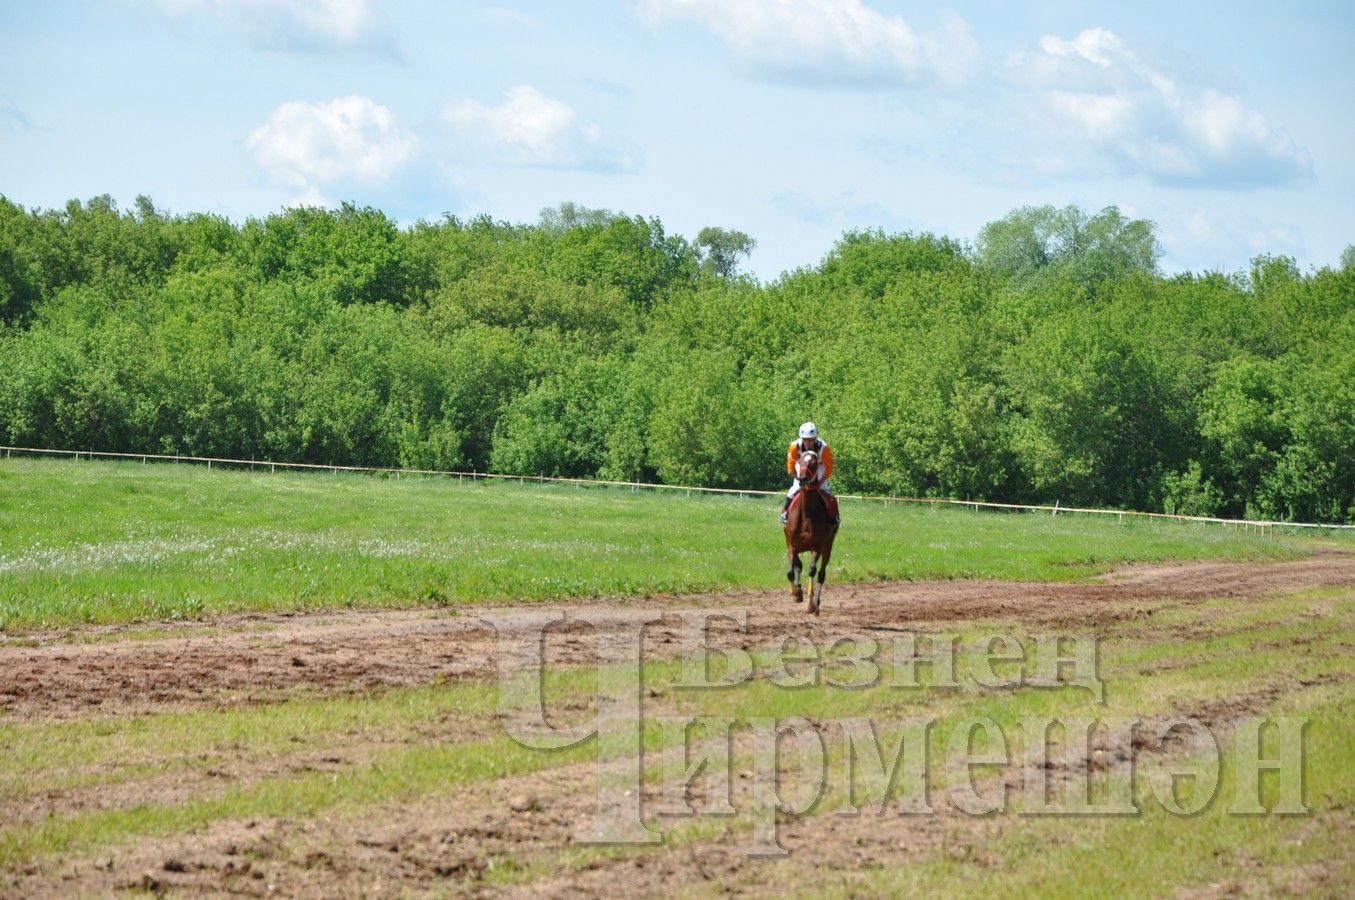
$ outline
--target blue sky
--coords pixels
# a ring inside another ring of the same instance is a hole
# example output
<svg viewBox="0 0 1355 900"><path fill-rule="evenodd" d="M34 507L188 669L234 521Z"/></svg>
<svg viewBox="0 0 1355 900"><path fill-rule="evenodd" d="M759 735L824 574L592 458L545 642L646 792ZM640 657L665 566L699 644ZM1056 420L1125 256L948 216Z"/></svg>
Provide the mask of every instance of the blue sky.
<svg viewBox="0 0 1355 900"><path fill-rule="evenodd" d="M1332 264L1355 236L1354 4L1347 2L957 2L944 5L858 0L632 0L592 3L369 2L365 0L112 0L88 2L0 0L0 193L23 205L46 207L107 192L126 206L142 192L173 212L212 211L240 220L299 202L332 203L348 199L380 207L404 222L448 213L533 222L540 208L566 200L661 218L669 230L692 236L705 224L742 229L760 242L747 267L764 278L817 262L846 228L927 231L971 240L983 224L1025 204L1113 205L1158 223L1166 270L1242 269L1258 251L1294 255L1304 267Z"/></svg>

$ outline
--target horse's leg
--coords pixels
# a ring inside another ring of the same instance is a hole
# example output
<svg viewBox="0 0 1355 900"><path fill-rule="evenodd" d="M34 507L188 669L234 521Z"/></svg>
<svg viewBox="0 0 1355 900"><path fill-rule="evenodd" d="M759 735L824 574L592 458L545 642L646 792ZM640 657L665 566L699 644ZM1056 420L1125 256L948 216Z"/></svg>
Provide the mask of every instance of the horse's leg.
<svg viewBox="0 0 1355 900"><path fill-rule="evenodd" d="M808 571L808 575L811 580L812 581L815 576L816 570L819 564L819 552L816 550L810 550L811 554L810 565Z"/></svg>
<svg viewBox="0 0 1355 900"><path fill-rule="evenodd" d="M803 598L803 593L800 582L800 576L802 564L798 554L788 547L788 561L787 578L791 585L791 592L794 602L801 602Z"/></svg>
<svg viewBox="0 0 1355 900"><path fill-rule="evenodd" d="M826 577L826 573L831 555L831 544L822 550L821 559L816 581L811 588L811 609L815 614L819 613L823 587Z"/></svg>

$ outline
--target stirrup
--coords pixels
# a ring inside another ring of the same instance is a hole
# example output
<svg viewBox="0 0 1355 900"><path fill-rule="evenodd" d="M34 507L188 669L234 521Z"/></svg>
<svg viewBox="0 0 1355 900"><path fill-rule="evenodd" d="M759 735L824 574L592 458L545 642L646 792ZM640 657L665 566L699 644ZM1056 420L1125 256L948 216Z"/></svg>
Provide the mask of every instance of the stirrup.
<svg viewBox="0 0 1355 900"><path fill-rule="evenodd" d="M788 510L783 510L780 514L780 521L783 525L788 523Z"/></svg>

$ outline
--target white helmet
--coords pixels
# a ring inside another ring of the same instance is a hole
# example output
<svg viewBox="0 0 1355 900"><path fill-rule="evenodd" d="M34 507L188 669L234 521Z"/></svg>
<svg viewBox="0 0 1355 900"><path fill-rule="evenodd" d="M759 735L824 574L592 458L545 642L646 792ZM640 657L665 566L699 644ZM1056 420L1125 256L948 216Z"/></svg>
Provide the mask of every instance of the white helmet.
<svg viewBox="0 0 1355 900"><path fill-rule="evenodd" d="M817 428L813 422L806 422L799 427L799 437L802 439L816 439L818 436Z"/></svg>

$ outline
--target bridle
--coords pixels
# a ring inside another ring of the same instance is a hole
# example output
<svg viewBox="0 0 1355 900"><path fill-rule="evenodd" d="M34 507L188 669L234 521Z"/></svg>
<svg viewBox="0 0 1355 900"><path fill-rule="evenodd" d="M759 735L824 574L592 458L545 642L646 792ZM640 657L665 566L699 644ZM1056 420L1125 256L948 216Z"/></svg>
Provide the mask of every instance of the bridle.
<svg viewBox="0 0 1355 900"><path fill-rule="evenodd" d="M798 459L797 467L803 474L797 473L803 488L810 488L815 485L819 459L818 454L814 451L803 451Z"/></svg>

